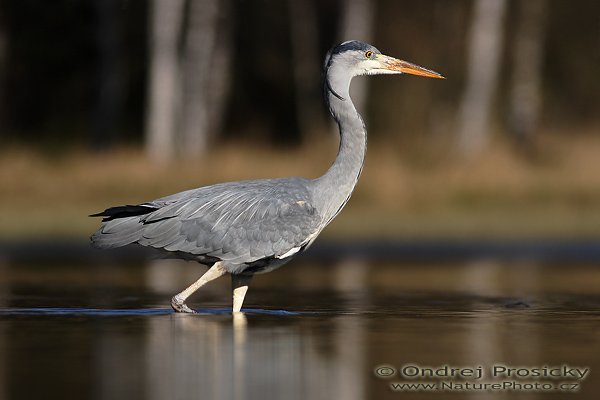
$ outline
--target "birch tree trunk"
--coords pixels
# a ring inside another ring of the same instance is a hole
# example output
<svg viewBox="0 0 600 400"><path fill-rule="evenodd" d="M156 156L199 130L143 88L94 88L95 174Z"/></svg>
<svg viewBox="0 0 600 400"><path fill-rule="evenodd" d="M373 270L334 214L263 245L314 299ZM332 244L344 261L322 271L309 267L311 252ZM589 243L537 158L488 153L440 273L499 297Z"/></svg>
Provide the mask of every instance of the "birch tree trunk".
<svg viewBox="0 0 600 400"><path fill-rule="evenodd" d="M204 1L189 1L187 32L184 45L183 75L185 84L183 86L183 108L181 136L182 153L188 156L196 156L205 150L209 139L209 107L212 94L209 89L212 78L213 65L212 61L217 48L216 37L220 2L216 0L208 0Z"/></svg>
<svg viewBox="0 0 600 400"><path fill-rule="evenodd" d="M373 38L373 29L375 13L375 2L371 0L343 0L343 15L341 23L341 40L358 40L371 43ZM358 110L365 112L364 108L368 91L368 79L355 79L351 87L352 99Z"/></svg>
<svg viewBox="0 0 600 400"><path fill-rule="evenodd" d="M179 70L178 43L181 32L184 10L184 0L153 0L151 4L149 27L151 31L149 47L150 52L149 97L146 121L146 152L153 159L164 162L169 160L175 155L175 135L177 131L177 120L179 112L179 106L178 95L180 87Z"/></svg>
<svg viewBox="0 0 600 400"><path fill-rule="evenodd" d="M468 158L476 156L483 150L489 140L489 136L491 132L490 117L492 104L498 81L498 75L501 58L503 37L503 20L507 4L506 0L475 0L473 13L469 36L467 74L467 84L461 102L459 114L458 149L461 155Z"/></svg>
<svg viewBox="0 0 600 400"><path fill-rule="evenodd" d="M517 30L516 30L510 91L510 98L508 122L509 130L520 149L530 154L534 151L534 136L538 124L542 95L541 79L542 71L544 33L547 0L528 0L517 3L518 13Z"/></svg>

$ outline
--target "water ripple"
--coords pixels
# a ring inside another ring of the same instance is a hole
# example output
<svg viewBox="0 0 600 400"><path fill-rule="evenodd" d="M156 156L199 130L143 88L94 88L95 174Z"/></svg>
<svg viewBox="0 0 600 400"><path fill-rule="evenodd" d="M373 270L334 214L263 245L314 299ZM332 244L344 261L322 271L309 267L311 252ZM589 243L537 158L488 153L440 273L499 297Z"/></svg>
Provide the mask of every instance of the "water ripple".
<svg viewBox="0 0 600 400"><path fill-rule="evenodd" d="M55 316L76 316L80 315L101 316L136 316L163 315L176 314L171 308L145 308L123 309L74 308L43 308L8 308L0 309L0 316L15 315L32 315ZM271 315L284 316L306 314L306 312L300 312L280 310L254 309L242 309L245 314ZM231 314L231 308L214 308L210 309L195 309L199 315L214 315Z"/></svg>

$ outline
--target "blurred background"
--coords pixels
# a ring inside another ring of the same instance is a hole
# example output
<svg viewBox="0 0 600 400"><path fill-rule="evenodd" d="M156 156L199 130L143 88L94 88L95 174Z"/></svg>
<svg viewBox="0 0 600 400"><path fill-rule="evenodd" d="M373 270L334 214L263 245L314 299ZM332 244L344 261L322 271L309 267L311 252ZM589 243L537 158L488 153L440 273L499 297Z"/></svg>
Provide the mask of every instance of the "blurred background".
<svg viewBox="0 0 600 400"><path fill-rule="evenodd" d="M600 151L600 43L599 5L593 0L570 2L551 0L480 2L431 0L415 2L341 0L333 1L129 1L123 0L34 2L4 0L0 4L0 238L86 237L98 224L85 216L114 204L144 202L173 192L226 180L296 175L316 178L326 170L337 151L337 135L321 97L321 66L325 53L332 45L352 37L372 43L383 52L444 73L448 80L434 81L407 76L355 78L352 96L369 130L369 148L364 174L347 210L324 234L332 236L373 237L596 237L600 220L600 178L597 155Z"/></svg>
<svg viewBox="0 0 600 400"><path fill-rule="evenodd" d="M600 4L594 0L423 0L416 2L385 0L88 0L0 0L0 306L0 398L190 398L253 398L398 398L371 370L378 364L472 365L565 363L598 369L600 288ZM190 303L214 314L185 320L169 313L167 300L197 278L203 270L194 263L149 260L137 250L113 253L90 250L87 240L100 221L86 216L112 205L139 203L187 189L224 181L298 175L313 178L325 172L336 155L339 137L322 99L321 70L326 50L348 38L369 42L386 54L433 69L447 77L444 81L407 76L355 78L350 92L369 129L369 146L364 172L349 204L309 251L284 269L256 278L246 300L247 307L261 310L248 316L247 326L234 328L224 307L230 307L229 281L218 281L199 292ZM582 398L599 398L600 380L591 377L583 383ZM300 315L264 314L265 309L299 311ZM512 393L520 398L538 398L538 394ZM573 398L567 392L552 398Z"/></svg>

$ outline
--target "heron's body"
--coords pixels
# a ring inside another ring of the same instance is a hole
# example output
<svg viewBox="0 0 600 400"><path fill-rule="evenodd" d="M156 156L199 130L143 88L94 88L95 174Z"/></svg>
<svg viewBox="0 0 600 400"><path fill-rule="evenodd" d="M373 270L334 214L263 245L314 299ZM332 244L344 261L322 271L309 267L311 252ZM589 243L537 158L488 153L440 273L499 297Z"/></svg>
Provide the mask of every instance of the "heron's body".
<svg viewBox="0 0 600 400"><path fill-rule="evenodd" d="M212 268L189 288L173 298L172 305L177 311L192 311L183 303L188 296L205 283L226 273L232 274L232 281L238 294L234 290L234 311L239 311L252 274L268 272L281 266L308 247L341 210L351 196L363 166L366 148L366 129L349 96L349 88L352 77L359 74L406 72L435 77L439 74L382 55L373 46L351 40L333 48L326 58L325 95L332 115L338 123L340 130L340 147L336 159L329 170L322 176L312 180L298 177L231 182L208 186L179 193L136 206L122 206L110 208L98 215L104 216L103 225L92 237L93 245L102 248L119 247L134 243L159 249L176 257L195 260ZM395 61L403 65L392 65Z"/></svg>

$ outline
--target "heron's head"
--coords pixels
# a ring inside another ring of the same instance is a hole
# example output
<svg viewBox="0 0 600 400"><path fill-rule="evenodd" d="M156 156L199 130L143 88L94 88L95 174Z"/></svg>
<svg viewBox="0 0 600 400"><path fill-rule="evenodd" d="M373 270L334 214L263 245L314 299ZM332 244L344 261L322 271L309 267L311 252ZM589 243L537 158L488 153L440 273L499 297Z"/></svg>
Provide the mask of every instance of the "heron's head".
<svg viewBox="0 0 600 400"><path fill-rule="evenodd" d="M353 40L344 42L332 48L328 53L325 59L325 68L326 74L330 72L330 68L334 67L353 76L362 75L399 74L403 73L416 75L433 78L444 78L441 74L414 64L388 56L382 54L378 49L371 45L360 41Z"/></svg>

